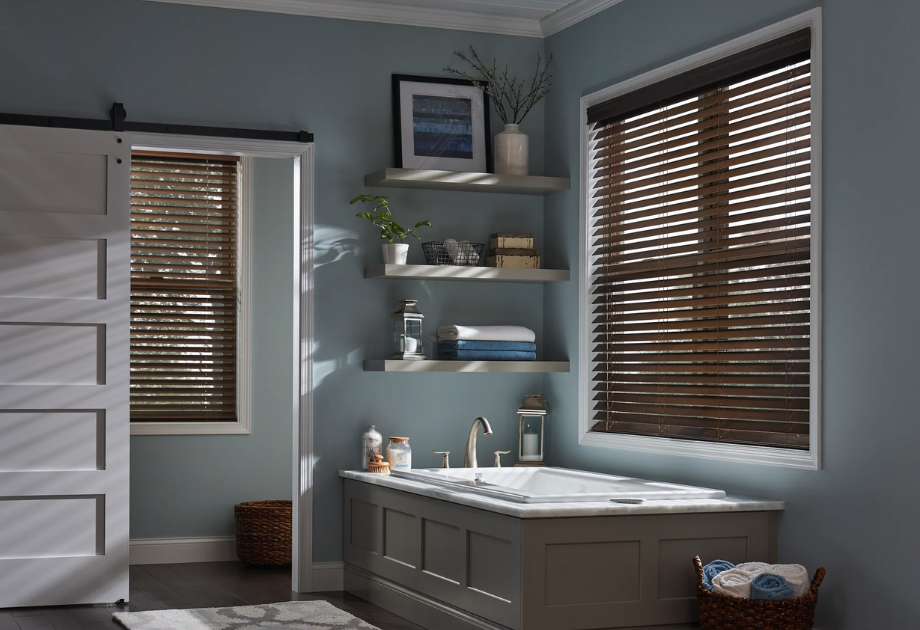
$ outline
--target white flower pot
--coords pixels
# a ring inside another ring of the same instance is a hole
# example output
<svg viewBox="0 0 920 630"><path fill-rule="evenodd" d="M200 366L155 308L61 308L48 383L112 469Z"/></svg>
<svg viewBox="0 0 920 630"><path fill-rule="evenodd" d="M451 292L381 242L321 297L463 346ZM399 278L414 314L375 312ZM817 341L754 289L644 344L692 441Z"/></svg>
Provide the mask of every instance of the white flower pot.
<svg viewBox="0 0 920 630"><path fill-rule="evenodd" d="M494 139L494 157L495 173L511 175L527 175L529 170L529 137L519 131L519 124L506 124L503 132L496 135Z"/></svg>
<svg viewBox="0 0 920 630"><path fill-rule="evenodd" d="M397 243L392 244L388 243L382 245L384 264L406 265L409 247L409 244Z"/></svg>

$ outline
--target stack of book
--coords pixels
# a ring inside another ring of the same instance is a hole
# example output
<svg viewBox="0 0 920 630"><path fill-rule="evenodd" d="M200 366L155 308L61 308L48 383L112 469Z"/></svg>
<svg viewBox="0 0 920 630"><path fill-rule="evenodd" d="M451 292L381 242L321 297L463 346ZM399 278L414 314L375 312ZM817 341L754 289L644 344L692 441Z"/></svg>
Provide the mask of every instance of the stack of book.
<svg viewBox="0 0 920 630"><path fill-rule="evenodd" d="M491 236L490 248L486 262L487 267L522 269L540 269L540 258L539 253L534 247L533 233L496 233Z"/></svg>

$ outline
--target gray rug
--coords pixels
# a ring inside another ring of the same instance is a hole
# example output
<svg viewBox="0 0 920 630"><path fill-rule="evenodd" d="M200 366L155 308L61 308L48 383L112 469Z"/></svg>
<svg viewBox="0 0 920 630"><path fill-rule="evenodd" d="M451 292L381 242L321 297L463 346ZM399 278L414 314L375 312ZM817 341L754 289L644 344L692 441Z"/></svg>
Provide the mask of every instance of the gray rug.
<svg viewBox="0 0 920 630"><path fill-rule="evenodd" d="M130 630L338 630L343 629L380 630L324 601L293 602L237 607L151 611L113 614L114 618Z"/></svg>

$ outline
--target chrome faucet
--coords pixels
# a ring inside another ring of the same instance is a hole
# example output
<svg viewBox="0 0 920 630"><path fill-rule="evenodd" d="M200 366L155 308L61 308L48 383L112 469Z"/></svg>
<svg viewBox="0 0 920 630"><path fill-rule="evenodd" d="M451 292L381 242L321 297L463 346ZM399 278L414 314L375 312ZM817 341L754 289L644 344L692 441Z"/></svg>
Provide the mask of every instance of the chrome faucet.
<svg viewBox="0 0 920 630"><path fill-rule="evenodd" d="M478 429L480 425L483 427L483 435L492 435L492 430L488 421L485 417L479 417L474 420L470 431L466 448L464 463L464 468L477 468L478 466L476 451L477 440L478 436Z"/></svg>

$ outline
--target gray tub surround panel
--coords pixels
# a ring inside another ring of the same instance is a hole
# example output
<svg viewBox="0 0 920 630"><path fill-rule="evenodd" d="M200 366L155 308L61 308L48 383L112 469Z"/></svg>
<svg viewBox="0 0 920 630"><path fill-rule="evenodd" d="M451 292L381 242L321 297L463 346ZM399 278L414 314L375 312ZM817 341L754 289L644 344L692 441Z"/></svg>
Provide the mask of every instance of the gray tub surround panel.
<svg viewBox="0 0 920 630"><path fill-rule="evenodd" d="M776 517L783 503L733 497L717 500L650 501L642 505L603 503L516 504L386 476L344 470L344 554L346 565L346 589L383 607L406 612L414 622L433 630L464 628L527 630L566 630L693 627L697 614L691 558L697 553L706 561L718 558L738 562L776 559Z"/></svg>
<svg viewBox="0 0 920 630"><path fill-rule="evenodd" d="M349 480L345 482L344 519L344 561L461 609L469 611L513 629L520 629L521 580L521 521L515 518Z"/></svg>

